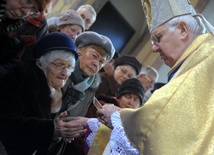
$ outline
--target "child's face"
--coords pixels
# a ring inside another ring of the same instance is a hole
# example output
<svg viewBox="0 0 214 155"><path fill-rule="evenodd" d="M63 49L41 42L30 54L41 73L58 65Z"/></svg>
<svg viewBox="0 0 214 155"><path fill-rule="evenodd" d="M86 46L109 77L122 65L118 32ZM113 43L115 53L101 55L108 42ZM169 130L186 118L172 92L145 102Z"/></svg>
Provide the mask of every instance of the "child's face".
<svg viewBox="0 0 214 155"><path fill-rule="evenodd" d="M8 18L17 19L28 16L34 16L39 15L39 6L35 0L7 0L6 3L6 7L5 14Z"/></svg>

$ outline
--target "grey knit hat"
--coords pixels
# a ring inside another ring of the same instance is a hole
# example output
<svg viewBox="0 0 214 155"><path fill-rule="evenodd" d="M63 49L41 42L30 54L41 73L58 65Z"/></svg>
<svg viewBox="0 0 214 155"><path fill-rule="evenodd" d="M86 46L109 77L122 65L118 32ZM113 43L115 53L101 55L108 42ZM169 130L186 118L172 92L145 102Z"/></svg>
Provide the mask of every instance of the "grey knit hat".
<svg viewBox="0 0 214 155"><path fill-rule="evenodd" d="M60 16L58 21L57 26L68 25L77 25L81 26L83 32L84 30L85 32L85 26L84 22L82 18L75 10L71 9L64 11Z"/></svg>
<svg viewBox="0 0 214 155"><path fill-rule="evenodd" d="M75 40L75 44L77 48L84 47L90 45L96 45L101 47L109 54L109 58L108 56L107 61L110 61L114 55L115 53L115 49L110 39L107 37L103 35L99 34L95 32L89 31L88 31L81 33Z"/></svg>

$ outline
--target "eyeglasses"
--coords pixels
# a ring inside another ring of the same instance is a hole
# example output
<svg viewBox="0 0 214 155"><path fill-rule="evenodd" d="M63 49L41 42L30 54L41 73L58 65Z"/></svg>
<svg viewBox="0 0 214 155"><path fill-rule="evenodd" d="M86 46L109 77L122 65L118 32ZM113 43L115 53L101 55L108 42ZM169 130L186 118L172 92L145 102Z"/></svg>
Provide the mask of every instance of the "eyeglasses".
<svg viewBox="0 0 214 155"><path fill-rule="evenodd" d="M96 51L95 53L96 50L92 48L88 47L87 46L88 52L87 50L87 55L90 60L99 62L99 67L105 66L103 65L107 62L101 57L101 59Z"/></svg>
<svg viewBox="0 0 214 155"><path fill-rule="evenodd" d="M156 83L155 82L149 78L149 77L145 75L145 78L152 84Z"/></svg>
<svg viewBox="0 0 214 155"><path fill-rule="evenodd" d="M25 17L29 17L36 18L40 16L40 11L39 11L36 9L31 9Z"/></svg>
<svg viewBox="0 0 214 155"><path fill-rule="evenodd" d="M63 71L61 70L67 69L67 71L71 73L72 72L74 71L74 67L71 66L67 67L63 64L59 63L50 62L50 64L51 64L57 69Z"/></svg>
<svg viewBox="0 0 214 155"><path fill-rule="evenodd" d="M151 40L151 44L154 45L160 42L162 35L160 33L156 33L158 34L152 35Z"/></svg>
<svg viewBox="0 0 214 155"><path fill-rule="evenodd" d="M72 27L73 26L69 25L67 27L70 31L71 33L77 35L77 36L82 32L80 32Z"/></svg>

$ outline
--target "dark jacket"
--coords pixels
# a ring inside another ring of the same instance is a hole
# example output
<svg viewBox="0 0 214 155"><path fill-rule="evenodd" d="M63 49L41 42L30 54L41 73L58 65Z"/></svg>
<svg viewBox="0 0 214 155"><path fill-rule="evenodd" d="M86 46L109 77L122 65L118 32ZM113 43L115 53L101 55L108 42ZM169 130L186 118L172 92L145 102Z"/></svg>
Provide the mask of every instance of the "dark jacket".
<svg viewBox="0 0 214 155"><path fill-rule="evenodd" d="M0 5L0 23L5 13L5 10L6 0L1 0Z"/></svg>
<svg viewBox="0 0 214 155"><path fill-rule="evenodd" d="M41 13L39 17L35 18L18 19L14 19L4 18L0 23L0 48L1 46L0 55L0 80L7 73L18 63L23 62L27 63L31 62L33 58L32 53L33 48L36 42L41 38L48 33L48 28L44 13Z"/></svg>
<svg viewBox="0 0 214 155"><path fill-rule="evenodd" d="M49 148L54 132L54 122L50 119L51 107L51 102L50 91L48 83L43 71L39 68L33 63L31 64L27 64L17 65L14 70L5 76L0 84L0 96L1 100L0 105L0 139L5 147L9 155L31 155L36 150L45 150Z"/></svg>
<svg viewBox="0 0 214 155"><path fill-rule="evenodd" d="M96 97L100 95L100 94L104 94L106 96L116 96L117 91L118 93L118 88L119 86L114 78L113 73L114 75L114 71L110 71L108 72L104 72L100 73L101 79L101 83L98 88L96 92Z"/></svg>

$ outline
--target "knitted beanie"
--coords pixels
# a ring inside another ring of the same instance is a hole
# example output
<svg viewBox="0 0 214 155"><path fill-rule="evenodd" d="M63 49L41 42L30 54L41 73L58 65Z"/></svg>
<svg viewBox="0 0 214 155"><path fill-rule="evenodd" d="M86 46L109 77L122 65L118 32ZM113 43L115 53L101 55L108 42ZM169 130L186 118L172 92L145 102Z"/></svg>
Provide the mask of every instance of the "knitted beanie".
<svg viewBox="0 0 214 155"><path fill-rule="evenodd" d="M110 61L111 60L115 53L115 49L110 39L107 37L103 35L99 34L95 32L89 31L88 31L81 33L75 40L75 44L77 48L84 47L90 45L94 45L102 47L108 54L109 56L107 59L107 61Z"/></svg>
<svg viewBox="0 0 214 155"><path fill-rule="evenodd" d="M79 25L82 29L83 32L85 29L85 24L82 18L75 10L70 9L65 11L60 15L57 25L57 26L68 25Z"/></svg>
<svg viewBox="0 0 214 155"><path fill-rule="evenodd" d="M123 82L120 86L118 90L117 97L118 98L122 96L122 95L127 93L131 94L135 94L135 95L139 96L140 100L141 105L142 104L144 96L144 89L141 83L138 79L134 78L130 78L132 79L128 79Z"/></svg>
<svg viewBox="0 0 214 155"><path fill-rule="evenodd" d="M137 75L139 74L142 68L142 67L141 63L137 60L135 56L125 55L123 55L116 59L115 65L115 69L117 66L125 65L129 65L133 67L136 71Z"/></svg>
<svg viewBox="0 0 214 155"><path fill-rule="evenodd" d="M36 1L39 6L39 11L41 11L41 12L46 10L47 6L51 1L52 0L36 0Z"/></svg>
<svg viewBox="0 0 214 155"><path fill-rule="evenodd" d="M33 57L35 60L39 58L43 55L50 51L57 50L65 50L69 51L73 53L76 59L78 59L78 52L77 54L76 49L74 43L71 38L67 34L59 32L53 32L46 35L38 41L35 45L33 52Z"/></svg>

